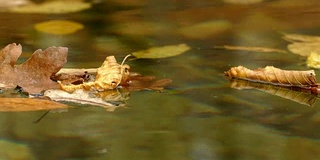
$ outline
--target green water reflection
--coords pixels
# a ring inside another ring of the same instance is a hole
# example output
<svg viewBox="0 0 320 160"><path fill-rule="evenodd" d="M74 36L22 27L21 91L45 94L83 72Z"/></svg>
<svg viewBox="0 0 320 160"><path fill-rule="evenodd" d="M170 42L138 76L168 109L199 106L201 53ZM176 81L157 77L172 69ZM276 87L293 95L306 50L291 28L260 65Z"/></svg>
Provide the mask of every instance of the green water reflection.
<svg viewBox="0 0 320 160"><path fill-rule="evenodd" d="M0 14L0 42L1 46L14 42L22 44L24 52L19 62L23 62L38 48L44 49L49 46L67 46L69 50L67 67L83 68L100 66L106 56L115 55L119 60L131 52L156 46L186 43L192 47L191 51L175 57L151 60L142 59L132 60L128 62L132 70L143 75L153 75L159 78L170 78L174 82L162 93L147 91L132 92L125 108L118 108L113 112L107 112L102 108L95 106L69 104L76 107L63 111L51 111L37 123L33 123L43 115L45 111L9 113L0 113L0 136L3 141L24 147L29 154L26 159L108 159L173 159L177 160L194 159L316 159L320 156L319 128L320 120L319 106L317 103L312 107L257 90L238 90L230 88L230 83L222 74L232 66L244 65L249 68L257 68L269 65L285 69L305 70L304 59L298 55L274 53L260 53L244 51L230 51L214 48L223 45L258 46L282 49L286 50L287 43L281 37L281 32L307 33L313 35L319 34L318 25L318 12L319 2L304 2L300 0L291 1L285 0L262 2L250 5L231 4L220 1L203 1L172 2L142 1L121 3L116 1L111 2L95 1L92 8L82 12L58 15L22 14L4 12ZM84 25L84 29L69 35L52 35L38 32L33 28L34 24L53 19L62 19L76 21ZM0 158L6 158L8 151L0 151ZM197 31L192 28L195 24L202 29ZM16 151L20 149L14 146L10 151ZM3 147L9 147L5 142Z"/></svg>

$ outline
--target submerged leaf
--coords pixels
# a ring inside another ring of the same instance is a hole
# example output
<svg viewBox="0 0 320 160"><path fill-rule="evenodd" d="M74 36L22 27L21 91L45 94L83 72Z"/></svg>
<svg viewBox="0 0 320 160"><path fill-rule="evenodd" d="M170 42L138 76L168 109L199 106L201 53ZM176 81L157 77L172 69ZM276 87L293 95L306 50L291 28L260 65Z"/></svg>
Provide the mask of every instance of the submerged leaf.
<svg viewBox="0 0 320 160"><path fill-rule="evenodd" d="M224 0L225 3L236 4L247 5L259 3L265 1L263 0Z"/></svg>
<svg viewBox="0 0 320 160"><path fill-rule="evenodd" d="M102 92L93 92L87 91L80 89L78 89L71 93L65 91L59 90L48 90L44 92L44 96L50 97L51 100L57 101L72 102L82 104L86 104L98 106L105 108L108 111L113 111L117 108L119 107L123 107L125 104L125 102L123 102L129 98L129 92L117 90L110 90Z"/></svg>
<svg viewBox="0 0 320 160"><path fill-rule="evenodd" d="M215 35L220 34L232 28L232 23L228 21L222 20L214 20L212 21L207 21L191 25L188 25L180 28L178 31L180 34L187 38L194 39L203 39L211 37Z"/></svg>
<svg viewBox="0 0 320 160"><path fill-rule="evenodd" d="M284 50L272 48L262 47L257 47L241 46L236 46L224 45L222 46L215 46L215 48L221 48L229 50L235 50L246 51L261 52L269 52L284 53L288 53Z"/></svg>
<svg viewBox="0 0 320 160"><path fill-rule="evenodd" d="M1 147L0 155L0 159L5 160L35 160L37 156L33 153L32 148L30 145L19 140L10 140L6 138L4 138L0 140L0 149Z"/></svg>
<svg viewBox="0 0 320 160"><path fill-rule="evenodd" d="M276 68L272 66L268 66L264 68L260 68L255 70L251 70L246 68L242 66L237 66L239 67L232 67L229 71L225 72L225 75L234 78L242 79L251 81L256 82L266 83L279 85L286 86L298 86L302 87L307 86L317 86L317 82L315 76L315 71L313 70L302 71L286 70L282 70L278 68Z"/></svg>
<svg viewBox="0 0 320 160"><path fill-rule="evenodd" d="M320 67L320 56L319 54L315 52L311 52L311 53L307 59L307 66L311 68L315 68L319 69Z"/></svg>
<svg viewBox="0 0 320 160"><path fill-rule="evenodd" d="M40 23L38 23L34 26L37 31L51 34L58 35L64 35L73 33L84 28L84 26L83 25L79 23L66 20L49 20L51 21L47 21Z"/></svg>
<svg viewBox="0 0 320 160"><path fill-rule="evenodd" d="M171 57L179 55L191 49L190 48L188 45L184 44L179 44L177 45L169 45L161 47L154 47L146 50L134 52L131 54L133 55L137 58L151 58L149 59L164 58Z"/></svg>
<svg viewBox="0 0 320 160"><path fill-rule="evenodd" d="M0 108L0 112L13 112L30 111L45 110L60 109L65 108L69 108L67 105L63 104L48 100L41 99L25 98L0 98L0 102L1 106Z"/></svg>
<svg viewBox="0 0 320 160"><path fill-rule="evenodd" d="M91 4L86 2L78 1L65 1L59 0L57 1L47 1L43 3L39 4L31 4L23 6L11 8L11 11L17 13L31 13L50 14L62 14L67 13L78 12L83 10L88 9L91 7Z"/></svg>

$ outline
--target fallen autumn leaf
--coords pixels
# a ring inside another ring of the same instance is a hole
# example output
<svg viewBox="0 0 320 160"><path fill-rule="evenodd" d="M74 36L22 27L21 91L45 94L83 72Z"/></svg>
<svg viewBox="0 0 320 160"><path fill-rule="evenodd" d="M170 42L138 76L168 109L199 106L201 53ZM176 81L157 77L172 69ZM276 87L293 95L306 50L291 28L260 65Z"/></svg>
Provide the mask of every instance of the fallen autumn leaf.
<svg viewBox="0 0 320 160"><path fill-rule="evenodd" d="M152 59L163 58L171 57L179 55L191 49L190 48L187 44L180 44L176 45L167 45L167 46L148 48L150 49L134 52L131 54L137 58L148 58Z"/></svg>

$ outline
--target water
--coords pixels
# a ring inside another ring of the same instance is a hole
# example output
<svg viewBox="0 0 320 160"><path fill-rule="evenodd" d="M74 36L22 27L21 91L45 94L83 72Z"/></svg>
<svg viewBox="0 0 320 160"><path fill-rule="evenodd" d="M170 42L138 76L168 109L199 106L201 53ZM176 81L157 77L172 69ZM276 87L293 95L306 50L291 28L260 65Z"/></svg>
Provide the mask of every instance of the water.
<svg viewBox="0 0 320 160"><path fill-rule="evenodd" d="M177 160L196 159L318 159L320 151L319 113L319 105L316 101L313 107L255 89L247 90L238 90L230 87L230 83L224 76L224 72L235 66L242 65L252 69L269 65L285 69L306 70L303 57L290 53L286 48L288 42L282 39L282 32L319 35L318 24L318 12L319 2L288 1L284 0L263 2L251 5L230 4L219 1L204 1L168 2L153 1L147 2L142 1L122 3L118 2L95 4L91 9L77 13L55 15L0 13L0 31L1 47L13 42L22 44L24 52L18 63L24 62L37 48L44 49L49 46L65 46L69 48L68 62L65 67L82 68L99 67L107 55L115 55L119 61L126 55L134 51L156 46L186 43L193 48L186 53L175 57L154 60L140 59L128 61L132 71L161 78L169 78L173 81L164 92L142 91L131 92L126 107L118 108L113 112L107 112L101 107L86 105L68 104L75 107L60 112L44 111L0 113L0 140L14 145L7 151L0 151L1 158L10 151L30 159L94 159L173 159ZM84 29L70 35L51 35L38 32L32 27L36 23L53 19L63 19L75 21L85 25ZM214 48L223 45L256 46L283 49L289 53L263 53L243 51L231 51ZM201 29L197 35L182 34L181 28L208 21L218 26L210 26L210 31L200 37ZM9 148L5 142L3 148ZM17 145L26 150L19 149Z"/></svg>

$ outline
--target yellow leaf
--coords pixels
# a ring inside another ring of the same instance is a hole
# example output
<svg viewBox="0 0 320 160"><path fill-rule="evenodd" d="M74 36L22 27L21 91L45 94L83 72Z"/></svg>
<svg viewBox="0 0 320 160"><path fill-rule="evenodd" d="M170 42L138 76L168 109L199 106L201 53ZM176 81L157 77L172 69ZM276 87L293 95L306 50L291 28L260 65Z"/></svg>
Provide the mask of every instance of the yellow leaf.
<svg viewBox="0 0 320 160"><path fill-rule="evenodd" d="M32 4L24 6L19 7L15 7L11 9L12 12L19 13L31 13L50 14L60 14L76 12L91 8L91 4L86 2L78 1L65 1L59 0L61 1L50 1L39 4Z"/></svg>
<svg viewBox="0 0 320 160"><path fill-rule="evenodd" d="M40 23L38 23L34 26L37 31L51 34L58 35L64 35L73 33L84 28L84 27L82 24L75 22L64 20L49 20L51 21L47 21Z"/></svg>
<svg viewBox="0 0 320 160"><path fill-rule="evenodd" d="M179 44L177 45L169 45L161 47L155 47L145 50L134 52L131 54L133 55L137 58L151 58L149 59L164 58L171 57L179 55L191 49L190 48L188 45L184 44Z"/></svg>
<svg viewBox="0 0 320 160"><path fill-rule="evenodd" d="M315 52L311 52L311 53L307 59L307 66L311 68L315 68L319 69L320 67L320 55Z"/></svg>
<svg viewBox="0 0 320 160"><path fill-rule="evenodd" d="M291 42L287 47L292 53L297 54L303 56L309 56L311 52L315 52L319 53L320 51L319 47L320 43L320 36L305 35L299 34L287 34L285 32L283 38L288 41Z"/></svg>

